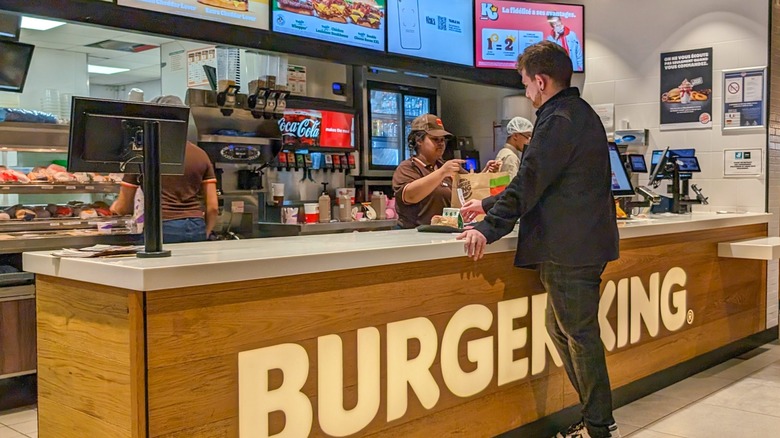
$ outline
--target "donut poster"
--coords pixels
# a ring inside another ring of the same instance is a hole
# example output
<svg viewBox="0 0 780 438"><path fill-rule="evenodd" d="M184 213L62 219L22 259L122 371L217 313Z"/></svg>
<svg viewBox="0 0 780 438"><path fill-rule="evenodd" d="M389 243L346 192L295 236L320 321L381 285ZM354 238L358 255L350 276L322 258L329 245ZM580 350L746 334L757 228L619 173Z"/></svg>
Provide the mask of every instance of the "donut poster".
<svg viewBox="0 0 780 438"><path fill-rule="evenodd" d="M712 125L712 89L713 85L712 72L712 48L663 53L661 55L660 94L660 130L683 129L710 129Z"/></svg>

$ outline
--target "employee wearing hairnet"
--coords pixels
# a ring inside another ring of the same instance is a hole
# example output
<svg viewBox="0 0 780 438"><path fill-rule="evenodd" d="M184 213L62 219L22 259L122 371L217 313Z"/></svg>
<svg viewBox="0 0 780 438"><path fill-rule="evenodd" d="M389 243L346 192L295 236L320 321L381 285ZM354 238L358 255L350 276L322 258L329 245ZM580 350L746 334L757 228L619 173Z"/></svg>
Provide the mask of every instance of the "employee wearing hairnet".
<svg viewBox="0 0 780 438"><path fill-rule="evenodd" d="M506 143L496 156L496 161L500 166L499 171L504 172L508 172L511 179L514 179L520 167L520 154L531 139L533 128L533 124L528 120L522 117L515 117L508 122L506 130L508 135ZM472 199L466 202L461 208L461 214L464 222L471 222L479 216L487 211L486 205L492 205L496 199L495 197L490 197L483 200Z"/></svg>
<svg viewBox="0 0 780 438"><path fill-rule="evenodd" d="M499 171L509 173L510 179L515 178L520 166L520 154L525 146L530 141L533 129L533 124L528 120L522 117L514 117L508 122L506 130L507 132L507 138L506 143L502 149L497 154L496 159L500 164Z"/></svg>

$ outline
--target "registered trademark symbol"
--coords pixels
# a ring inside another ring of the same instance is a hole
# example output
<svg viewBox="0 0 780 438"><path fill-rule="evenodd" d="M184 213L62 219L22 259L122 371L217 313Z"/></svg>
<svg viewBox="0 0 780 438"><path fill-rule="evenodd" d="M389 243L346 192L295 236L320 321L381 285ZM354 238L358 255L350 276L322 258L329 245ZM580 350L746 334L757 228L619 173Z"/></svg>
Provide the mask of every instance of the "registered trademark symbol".
<svg viewBox="0 0 780 438"><path fill-rule="evenodd" d="M689 310L687 313L687 322L689 325L693 323L694 319L694 312L693 310Z"/></svg>

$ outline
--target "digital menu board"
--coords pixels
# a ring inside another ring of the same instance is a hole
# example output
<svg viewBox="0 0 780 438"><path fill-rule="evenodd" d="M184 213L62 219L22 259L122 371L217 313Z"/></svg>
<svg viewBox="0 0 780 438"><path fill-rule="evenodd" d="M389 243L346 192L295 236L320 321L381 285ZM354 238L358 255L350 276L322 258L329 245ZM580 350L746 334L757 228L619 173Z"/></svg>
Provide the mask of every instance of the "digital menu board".
<svg viewBox="0 0 780 438"><path fill-rule="evenodd" d="M269 0L118 0L118 5L132 7L183 16L203 19L266 30L268 29L269 6Z"/></svg>
<svg viewBox="0 0 780 438"><path fill-rule="evenodd" d="M331 148L354 149L354 115L350 113L322 110L296 109L286 109L283 118L278 121L284 144L305 147L316 147Z"/></svg>
<svg viewBox="0 0 780 438"><path fill-rule="evenodd" d="M385 0L272 0L272 30L278 32L325 41L381 51L385 51Z"/></svg>
<svg viewBox="0 0 780 438"><path fill-rule="evenodd" d="M444 8L441 0L388 0L387 6L388 48L389 52L435 60L473 66L473 11L471 2L463 1L448 2Z"/></svg>
<svg viewBox="0 0 780 438"><path fill-rule="evenodd" d="M519 55L529 46L544 40L552 41L562 46L570 56L575 72L584 72L584 6L563 4L508 1L486 1L476 0L475 5L475 13L476 67L514 69Z"/></svg>

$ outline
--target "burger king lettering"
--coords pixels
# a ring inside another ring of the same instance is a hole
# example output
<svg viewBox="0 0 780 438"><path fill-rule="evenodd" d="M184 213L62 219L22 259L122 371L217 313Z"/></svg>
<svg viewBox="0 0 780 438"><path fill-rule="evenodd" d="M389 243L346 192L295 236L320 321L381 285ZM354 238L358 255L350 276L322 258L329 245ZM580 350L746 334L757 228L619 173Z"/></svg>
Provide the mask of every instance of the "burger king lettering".
<svg viewBox="0 0 780 438"><path fill-rule="evenodd" d="M387 423L402 418L407 414L410 391L425 409L432 409L440 402L442 386L456 397L470 397L487 390L497 372L496 386L502 386L540 374L546 369L548 355L558 368L563 365L545 328L547 293L497 302L494 310L480 303L463 306L452 315L443 330L440 346L436 325L424 316L388 323L385 330L386 392L382 394L381 333L378 327L367 327L356 330L357 359L345 366L356 368L357 403L350 410L344 409L344 354L342 335L330 334L317 338L316 352L307 350L299 344L289 343L242 352L238 356L239 384L239 433L242 438L290 437L309 436L314 422L314 408L303 388L309 377L311 355L316 353L316 412L319 426L325 434L338 437L351 435L362 431L379 415L384 415ZM603 340L609 352L638 341L643 323L650 338L659 337L661 325L672 333L693 322L693 311L687 308L686 271L675 266L662 277L658 272L652 274L646 283L638 276L609 282L604 285L599 314ZM466 356L473 365L468 372L459 363L459 349L466 332L485 334L465 342ZM269 413L283 411L285 419L282 432L270 435ZM279 371L283 374L283 382L272 389L269 383L269 373ZM617 302L617 324L613 325L607 316ZM410 358L409 344L419 346L416 357ZM380 401L385 397L386 412L379 413ZM522 358L515 353L521 349L525 352ZM440 373L432 372L438 366Z"/></svg>

